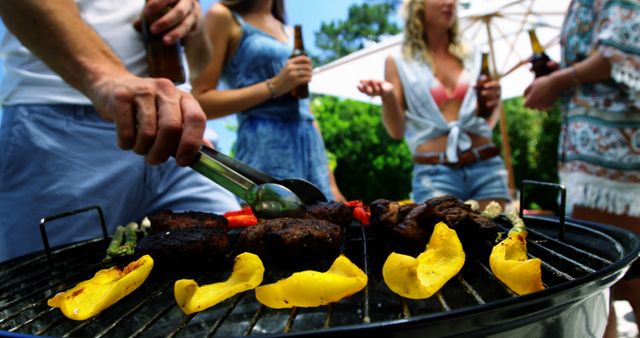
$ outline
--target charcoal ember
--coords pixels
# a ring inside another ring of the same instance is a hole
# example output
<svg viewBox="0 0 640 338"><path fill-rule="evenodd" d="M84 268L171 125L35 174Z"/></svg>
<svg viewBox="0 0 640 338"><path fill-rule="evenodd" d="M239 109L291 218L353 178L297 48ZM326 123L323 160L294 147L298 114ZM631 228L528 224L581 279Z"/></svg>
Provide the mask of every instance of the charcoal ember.
<svg viewBox="0 0 640 338"><path fill-rule="evenodd" d="M160 211L149 216L151 226L149 230L151 234L181 229L198 228L219 228L226 231L227 225L227 219L223 216L211 213L192 211L188 211L180 213L175 213L172 211L166 210L168 211Z"/></svg>
<svg viewBox="0 0 640 338"><path fill-rule="evenodd" d="M257 225L244 229L238 237L237 244L238 253L245 251L255 253L264 260L285 260L290 261L323 258L334 259L339 254L342 241L342 227L324 220L310 219L279 218L277 219L263 220Z"/></svg>
<svg viewBox="0 0 640 338"><path fill-rule="evenodd" d="M182 229L169 230L149 235L140 240L136 248L136 254L141 256L146 254L150 255L153 259L161 264L177 264L182 265L199 264L205 261L217 260L223 258L230 249L230 245L225 228L188 228Z"/></svg>
<svg viewBox="0 0 640 338"><path fill-rule="evenodd" d="M352 213L349 207L342 203L333 201L329 202L324 202L315 204L307 207L305 219L317 219L329 221L331 223L343 226L348 226L353 220Z"/></svg>

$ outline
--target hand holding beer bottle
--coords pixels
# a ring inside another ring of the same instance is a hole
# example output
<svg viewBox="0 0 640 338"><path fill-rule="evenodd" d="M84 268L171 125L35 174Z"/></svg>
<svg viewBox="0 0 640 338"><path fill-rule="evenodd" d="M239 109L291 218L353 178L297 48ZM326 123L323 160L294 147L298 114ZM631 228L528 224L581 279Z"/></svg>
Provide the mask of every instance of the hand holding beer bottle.
<svg viewBox="0 0 640 338"><path fill-rule="evenodd" d="M545 50L540 43L537 37L534 29L530 29L528 32L530 39L533 53L531 57L532 70L533 70L535 74L535 78L548 75L555 70L549 67L550 57L546 54Z"/></svg>
<svg viewBox="0 0 640 338"><path fill-rule="evenodd" d="M492 111L487 104L487 99L482 93L483 90L486 84L493 80L492 79L489 67L489 54L483 51L482 56L481 70L476 83L477 110L477 115L485 119L491 116Z"/></svg>
<svg viewBox="0 0 640 338"><path fill-rule="evenodd" d="M147 17L141 14L141 25L146 52L146 59L148 64L150 76L156 78L166 78L177 84L185 83L186 78L184 68L181 56L181 46L179 42L169 45L165 45L162 40L162 34L152 34L150 28L151 24L161 16L167 13L171 9L168 7L158 15L153 17Z"/></svg>

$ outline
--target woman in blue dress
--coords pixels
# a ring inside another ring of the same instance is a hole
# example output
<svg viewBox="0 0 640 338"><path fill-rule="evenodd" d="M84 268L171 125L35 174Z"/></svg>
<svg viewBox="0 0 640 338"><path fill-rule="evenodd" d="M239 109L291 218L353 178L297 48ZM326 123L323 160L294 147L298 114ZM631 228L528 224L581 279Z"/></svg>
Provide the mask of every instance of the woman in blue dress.
<svg viewBox="0 0 640 338"><path fill-rule="evenodd" d="M310 58L305 55L289 58L294 47L285 27L283 0L223 0L208 9L205 20L214 55L213 59L203 73L196 76L192 82L194 95L198 100L209 118L215 118L236 113L239 121L236 149L236 158L254 167L280 178L300 178L308 180L318 186L328 199L344 200L334 183L330 185L330 174L324 144L309 106L309 99L297 99L289 94L293 88L311 81L312 67ZM224 89L217 87L222 81Z"/></svg>

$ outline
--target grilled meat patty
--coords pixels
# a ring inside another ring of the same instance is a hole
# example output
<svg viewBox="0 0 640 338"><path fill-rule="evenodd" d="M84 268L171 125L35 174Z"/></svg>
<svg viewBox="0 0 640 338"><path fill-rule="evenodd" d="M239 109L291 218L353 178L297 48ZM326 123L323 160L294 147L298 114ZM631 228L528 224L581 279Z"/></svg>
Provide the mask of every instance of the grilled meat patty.
<svg viewBox="0 0 640 338"><path fill-rule="evenodd" d="M136 254L142 255L148 254L156 260L162 263L174 263L187 264L191 262L200 262L204 260L218 259L224 256L229 250L230 246L225 228L201 228L180 229L164 231L147 236L140 240L136 249Z"/></svg>
<svg viewBox="0 0 640 338"><path fill-rule="evenodd" d="M244 229L240 234L237 241L237 248L239 252L246 251L254 253L265 259L276 258L281 258L289 260L297 258L302 259L308 258L329 257L333 258L339 253L342 240L342 227L324 220L310 219L279 218L277 219L263 220L257 225Z"/></svg>
<svg viewBox="0 0 640 338"><path fill-rule="evenodd" d="M376 200L370 205L372 226L379 228L389 237L389 242L394 251L411 254L422 251L428 242L434 227L440 221L444 222L455 231L467 249L472 249L478 246L482 240L494 240L499 232L493 220L480 216L478 212L472 211L470 206L453 196L444 196L431 199L422 204L416 204L400 205L399 203L386 200Z"/></svg>
<svg viewBox="0 0 640 338"><path fill-rule="evenodd" d="M171 211L160 211L148 217L151 223L150 233L159 233L173 230L195 228L219 228L226 231L227 223L227 219L220 215L209 213L194 211L190 211L179 213L175 213Z"/></svg>
<svg viewBox="0 0 640 338"><path fill-rule="evenodd" d="M333 201L329 202L322 202L307 207L307 212L305 218L310 219L316 219L325 220L344 227L349 225L353 221L351 209L344 204Z"/></svg>

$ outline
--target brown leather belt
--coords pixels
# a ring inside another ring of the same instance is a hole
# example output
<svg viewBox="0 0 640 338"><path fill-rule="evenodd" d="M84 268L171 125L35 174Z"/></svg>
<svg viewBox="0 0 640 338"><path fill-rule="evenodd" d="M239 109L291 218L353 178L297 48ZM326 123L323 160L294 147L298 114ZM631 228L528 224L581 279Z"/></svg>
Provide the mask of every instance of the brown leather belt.
<svg viewBox="0 0 640 338"><path fill-rule="evenodd" d="M417 154L413 156L413 162L420 164L441 164L457 168L467 166L477 162L483 161L499 155L500 151L495 145L488 145L475 148L473 148L463 152L458 152L458 162L451 162L447 161L445 153L430 153L426 155Z"/></svg>

